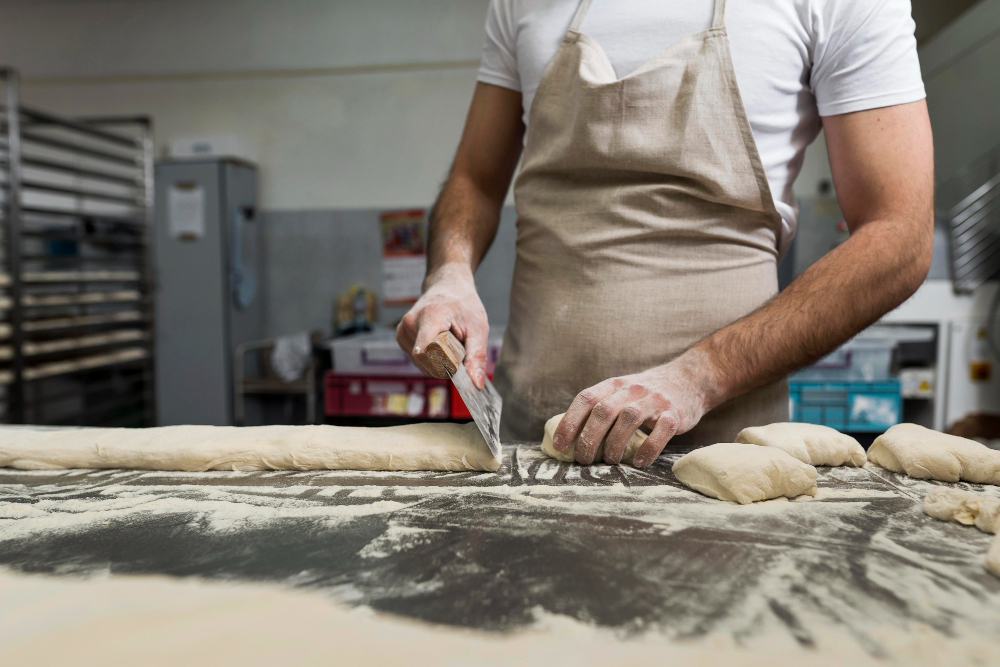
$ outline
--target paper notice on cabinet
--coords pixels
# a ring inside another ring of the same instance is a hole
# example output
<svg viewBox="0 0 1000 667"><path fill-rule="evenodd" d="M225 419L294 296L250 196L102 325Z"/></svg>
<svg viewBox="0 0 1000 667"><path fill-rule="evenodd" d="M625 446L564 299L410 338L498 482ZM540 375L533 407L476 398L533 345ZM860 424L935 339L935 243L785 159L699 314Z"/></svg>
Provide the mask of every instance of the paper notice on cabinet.
<svg viewBox="0 0 1000 667"><path fill-rule="evenodd" d="M204 189L200 184L191 182L175 182L170 187L168 194L168 228L172 238L184 241L197 241L205 235L205 194Z"/></svg>

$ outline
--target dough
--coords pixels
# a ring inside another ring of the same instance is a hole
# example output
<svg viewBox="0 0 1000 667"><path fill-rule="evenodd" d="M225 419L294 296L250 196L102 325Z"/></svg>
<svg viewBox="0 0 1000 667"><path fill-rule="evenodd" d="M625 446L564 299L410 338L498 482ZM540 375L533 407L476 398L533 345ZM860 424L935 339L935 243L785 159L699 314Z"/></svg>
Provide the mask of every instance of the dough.
<svg viewBox="0 0 1000 667"><path fill-rule="evenodd" d="M542 452L551 457L566 462L573 462L575 454L575 441L564 451L559 451L554 448L552 440L555 432L565 413L551 417L546 423L544 429L544 435L541 447ZM631 465L636 452L645 441L648 436L641 431L637 431L626 446L621 462ZM594 461L600 462L603 454L604 443L602 441Z"/></svg>
<svg viewBox="0 0 1000 667"><path fill-rule="evenodd" d="M497 470L501 462L491 454L475 424L428 423L381 428L339 427L326 425L302 426L223 427L209 426L172 426L140 429L108 428L44 430L12 427L0 429L0 466L23 469L116 468L195 471L216 470L239 471L341 469L376 470Z"/></svg>
<svg viewBox="0 0 1000 667"><path fill-rule="evenodd" d="M975 441L941 433L915 424L900 424L892 427L876 439L868 451L868 461L895 472L922 479L933 479L949 482L967 481L975 483L1000 484L1000 451L995 451Z"/></svg>
<svg viewBox="0 0 1000 667"><path fill-rule="evenodd" d="M948 487L940 487L931 491L925 498L923 510L928 515L941 520L952 521L966 525L974 525L981 530L988 533L1000 533L1000 499ZM1000 577L1000 534L992 542L987 554L985 565L986 569Z"/></svg>
<svg viewBox="0 0 1000 667"><path fill-rule="evenodd" d="M815 468L795 458L781 449L744 443L719 443L695 450L681 457L672 468L677 479L689 487L712 497L747 504L754 502L783 496L816 495L817 489L816 482L817 472Z"/></svg>
<svg viewBox="0 0 1000 667"><path fill-rule="evenodd" d="M752 649L717 641L672 641L663 633L651 632L621 639L610 629L545 611L540 605L532 610L538 619L534 626L507 632L487 632L420 622L363 607L355 609L332 602L328 592L312 589L290 589L267 584L154 576L102 575L93 579L16 574L0 570L0 654L3 665L95 667L138 665L145 667L270 667L274 665L361 665L375 667L430 663L438 667L506 667L514 663L527 667L548 667L559 664L594 665L674 664L690 667L794 665L798 667L840 667L845 664L867 667L885 667L896 662L873 658L852 642L844 642L839 635L821 638L818 648L804 649L777 637L772 641L758 641ZM933 657L909 663L939 666Z"/></svg>
<svg viewBox="0 0 1000 667"><path fill-rule="evenodd" d="M803 423L775 423L765 426L744 428L736 437L736 442L779 448L801 461L814 466L839 466L849 464L856 467L862 467L866 461L865 449L853 438L827 426Z"/></svg>

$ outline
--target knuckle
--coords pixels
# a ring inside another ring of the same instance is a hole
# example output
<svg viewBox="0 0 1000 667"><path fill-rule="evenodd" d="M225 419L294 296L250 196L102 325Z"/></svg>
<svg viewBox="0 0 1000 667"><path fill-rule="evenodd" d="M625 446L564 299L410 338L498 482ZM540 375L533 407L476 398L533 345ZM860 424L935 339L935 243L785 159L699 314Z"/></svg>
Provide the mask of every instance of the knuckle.
<svg viewBox="0 0 1000 667"><path fill-rule="evenodd" d="M660 419L663 423L664 428L669 432L674 432L677 428L678 422L676 418L672 416L662 416Z"/></svg>
<svg viewBox="0 0 1000 667"><path fill-rule="evenodd" d="M592 408L592 414L597 421L604 422L610 420L614 415L614 409L604 402L599 402Z"/></svg>
<svg viewBox="0 0 1000 667"><path fill-rule="evenodd" d="M642 419L643 413L641 409L634 405L630 405L623 409L618 419L628 424L637 424Z"/></svg>
<svg viewBox="0 0 1000 667"><path fill-rule="evenodd" d="M663 413L672 410L673 406L671 400L659 394L656 394L650 397L650 404L657 412Z"/></svg>
<svg viewBox="0 0 1000 667"><path fill-rule="evenodd" d="M628 385L627 390L630 394L638 398L643 398L647 396L652 392L643 384L638 382L633 382Z"/></svg>
<svg viewBox="0 0 1000 667"><path fill-rule="evenodd" d="M589 405L598 403L601 397L595 389L591 388L585 390L579 394L579 398L585 403Z"/></svg>

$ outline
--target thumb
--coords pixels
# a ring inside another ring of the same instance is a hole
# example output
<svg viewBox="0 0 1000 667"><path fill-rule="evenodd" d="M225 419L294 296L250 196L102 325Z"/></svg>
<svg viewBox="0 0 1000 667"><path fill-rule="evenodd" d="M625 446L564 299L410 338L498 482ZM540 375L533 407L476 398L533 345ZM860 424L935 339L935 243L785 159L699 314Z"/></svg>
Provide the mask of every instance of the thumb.
<svg viewBox="0 0 1000 667"><path fill-rule="evenodd" d="M446 317L442 311L437 308L427 307L422 312L418 320L417 331L414 344L414 354L418 356L422 356L431 342L440 334L451 329L450 319Z"/></svg>
<svg viewBox="0 0 1000 667"><path fill-rule="evenodd" d="M413 350L413 360L429 375L439 377L438 373L429 362L426 356L426 351L429 346L439 334L450 329L450 322L438 312L432 311L428 312L426 308L419 319Z"/></svg>

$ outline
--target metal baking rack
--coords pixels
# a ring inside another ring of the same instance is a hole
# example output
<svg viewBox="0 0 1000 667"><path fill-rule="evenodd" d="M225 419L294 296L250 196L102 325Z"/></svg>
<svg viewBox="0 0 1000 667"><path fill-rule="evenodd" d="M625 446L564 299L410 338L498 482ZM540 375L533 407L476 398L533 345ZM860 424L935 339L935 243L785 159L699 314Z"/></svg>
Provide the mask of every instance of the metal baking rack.
<svg viewBox="0 0 1000 667"><path fill-rule="evenodd" d="M970 294L987 281L1000 278L1000 145L993 147L937 186L935 196L937 206L945 212L941 215L947 223L950 236L950 254L952 274L956 293Z"/></svg>
<svg viewBox="0 0 1000 667"><path fill-rule="evenodd" d="M153 186L151 124L147 118L110 118L68 119L21 105L17 72L0 68L0 248L4 266L0 278L0 421L10 423L123 426L143 426L155 424L151 231Z"/></svg>

